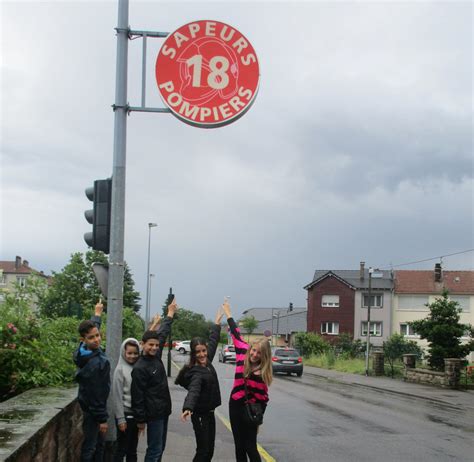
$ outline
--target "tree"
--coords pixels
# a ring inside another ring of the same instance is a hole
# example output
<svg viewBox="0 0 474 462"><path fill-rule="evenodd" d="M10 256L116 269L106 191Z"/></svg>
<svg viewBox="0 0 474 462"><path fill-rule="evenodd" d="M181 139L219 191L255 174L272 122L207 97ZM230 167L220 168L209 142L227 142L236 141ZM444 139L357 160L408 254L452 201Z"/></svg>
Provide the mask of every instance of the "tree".
<svg viewBox="0 0 474 462"><path fill-rule="evenodd" d="M419 359L422 355L422 349L413 341L407 341L402 334L394 333L387 341L383 342L383 346L384 358L389 364L391 368L391 377L394 378L394 366L396 361L402 359L403 354L416 354Z"/></svg>
<svg viewBox="0 0 474 462"><path fill-rule="evenodd" d="M460 324L460 314L462 310L457 302L448 299L448 291L444 290L441 298L428 305L430 313L425 319L414 321L409 323L421 338L428 340L429 344L429 349L428 362L431 368L442 371L444 368L444 358L464 358L469 352L474 350L474 330L470 324ZM467 336L471 339L466 343L461 345L461 337Z"/></svg>
<svg viewBox="0 0 474 462"><path fill-rule="evenodd" d="M203 314L198 313L180 307L176 314L175 314L172 326L172 340L188 340L194 337L200 337L204 339L207 339L210 330L211 322L206 320ZM167 300L163 305L163 316L166 316L167 312Z"/></svg>
<svg viewBox="0 0 474 462"><path fill-rule="evenodd" d="M251 316L244 317L240 323L243 329L246 331L247 335L247 340L249 341L250 336L255 330L258 326L258 322L255 318L255 317L251 315Z"/></svg>
<svg viewBox="0 0 474 462"><path fill-rule="evenodd" d="M123 311L122 337L123 340L127 338L132 337L141 340L143 334L145 329L145 324L143 319L134 311L131 308L125 307Z"/></svg>
<svg viewBox="0 0 474 462"><path fill-rule="evenodd" d="M134 281L131 272L127 263L125 261L124 268L124 287L123 306L132 309L136 313L140 311L141 307L139 302L140 296L139 292L135 290L134 285Z"/></svg>
<svg viewBox="0 0 474 462"><path fill-rule="evenodd" d="M91 250L83 254L79 252L72 254L70 260L60 272L53 272L51 284L45 296L41 299L39 304L42 315L49 317L68 316L75 316L82 318L90 312L101 295L100 289L92 269L92 263L96 262L108 264L107 256L102 252ZM136 312L141 308L138 302L139 294L134 289L134 282L127 264L125 262L124 275L124 289L123 294L124 308L130 308Z"/></svg>

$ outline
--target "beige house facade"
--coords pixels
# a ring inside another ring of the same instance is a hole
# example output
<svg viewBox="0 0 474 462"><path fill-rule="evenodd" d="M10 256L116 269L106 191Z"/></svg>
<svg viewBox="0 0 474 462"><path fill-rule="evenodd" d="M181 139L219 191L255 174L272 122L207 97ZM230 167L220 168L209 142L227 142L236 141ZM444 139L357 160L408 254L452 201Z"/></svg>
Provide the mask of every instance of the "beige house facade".
<svg viewBox="0 0 474 462"><path fill-rule="evenodd" d="M22 260L21 256L16 256L15 261L0 261L0 303L2 303L7 293L14 293L17 289L17 287L26 287L28 283L28 279L34 275L49 280L50 276L46 276L43 272L30 267L28 260ZM35 309L35 306L31 307Z"/></svg>
<svg viewBox="0 0 474 462"><path fill-rule="evenodd" d="M461 323L474 325L474 271L443 271L441 265L437 264L434 271L406 270L396 271L394 275L394 291L392 303L392 333L398 333L404 335L406 339L416 341L424 350L428 347L427 341L420 338L407 323L422 319L428 316L429 312L428 304L432 303L439 298L444 290L448 290L450 299L457 302L462 310L460 318ZM469 360L474 360L474 353L471 352Z"/></svg>

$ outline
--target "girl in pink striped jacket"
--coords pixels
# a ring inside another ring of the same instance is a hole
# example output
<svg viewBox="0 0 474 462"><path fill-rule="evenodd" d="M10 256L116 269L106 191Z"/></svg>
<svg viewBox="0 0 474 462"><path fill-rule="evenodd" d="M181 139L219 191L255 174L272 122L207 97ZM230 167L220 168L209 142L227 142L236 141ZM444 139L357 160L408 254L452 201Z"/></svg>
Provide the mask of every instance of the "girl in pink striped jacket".
<svg viewBox="0 0 474 462"><path fill-rule="evenodd" d="M268 340L264 338L253 342L249 345L244 341L236 324L231 314L230 306L227 300L223 303L223 309L226 316L235 348L236 356L236 364L234 382L229 404L229 415L235 444L236 458L237 462L247 462L247 456L251 462L260 462L261 459L257 449L257 439L258 425L249 425L245 418L245 405L246 401L245 385L247 389L248 401L261 403L264 411L268 402L268 387L272 381L271 349Z"/></svg>

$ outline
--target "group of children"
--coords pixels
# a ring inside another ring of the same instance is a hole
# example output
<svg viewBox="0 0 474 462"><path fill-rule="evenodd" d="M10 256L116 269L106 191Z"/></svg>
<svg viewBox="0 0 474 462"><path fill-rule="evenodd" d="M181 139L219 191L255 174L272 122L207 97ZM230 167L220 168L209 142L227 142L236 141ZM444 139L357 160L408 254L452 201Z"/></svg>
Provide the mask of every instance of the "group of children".
<svg viewBox="0 0 474 462"><path fill-rule="evenodd" d="M258 425L248 421L246 403L259 403L264 413L268 400L268 387L272 381L271 353L269 341L264 339L248 344L244 341L232 316L227 299L217 313L208 341L196 337L191 340L190 360L179 372L175 382L188 390L182 409L181 420L185 422L190 417L196 440L196 453L192 462L211 461L214 453L216 428L214 411L221 403L221 398L218 377L212 363L220 337L221 321L225 313L236 352L235 377L229 403L229 414L235 445L236 462L251 461L261 461L257 448ZM139 343L136 339L128 338L122 344L120 358L113 377L114 415L117 428L117 442L114 461L137 461L137 446L140 433L147 429L147 446L145 462L157 462L161 460L166 444L168 421L171 410L171 400L166 372L161 359L163 348L170 331L173 318L178 308L175 299L168 307L167 315L162 321L157 315ZM79 386L78 400L83 412L83 426L84 440L81 451L81 461L102 461L108 416L106 403L110 390L110 363L100 348L100 317L104 306L99 302L95 308L95 314L90 321L83 321L79 327L81 342L73 357L79 369L76 375Z"/></svg>

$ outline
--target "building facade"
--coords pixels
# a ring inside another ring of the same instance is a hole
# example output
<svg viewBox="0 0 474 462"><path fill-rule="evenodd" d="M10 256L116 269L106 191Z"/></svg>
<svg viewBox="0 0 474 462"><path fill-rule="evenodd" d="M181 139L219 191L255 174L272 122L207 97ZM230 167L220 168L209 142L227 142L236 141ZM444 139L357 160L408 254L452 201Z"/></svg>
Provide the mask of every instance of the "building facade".
<svg viewBox="0 0 474 462"><path fill-rule="evenodd" d="M366 340L368 324L367 320L369 301L369 278L371 283L371 294L370 298L371 314L370 330L371 334L371 343L376 346L381 346L384 340L390 336L391 328L391 318L393 279L390 271L376 271L369 273L369 269L365 269L365 263L361 261L359 270L316 270L312 282L304 287L308 292L308 331L320 334L328 340L332 342L339 334L346 333L355 339Z"/></svg>
<svg viewBox="0 0 474 462"><path fill-rule="evenodd" d="M3 302L6 293L14 293L17 289L17 287L26 287L28 283L28 279L34 275L48 280L51 278L40 271L36 270L29 266L29 262L26 260L22 260L21 256L16 256L15 261L0 261L0 303ZM31 307L35 309L35 306Z"/></svg>
<svg viewBox="0 0 474 462"><path fill-rule="evenodd" d="M392 317L392 333L399 333L403 335L409 340L414 340L425 350L428 345L426 340L421 339L408 323L412 321L423 319L428 316L429 312L428 304L432 303L441 295L444 290L448 290L450 299L456 301L462 310L460 317L461 323L474 325L474 271L444 271L440 264L436 264L434 271L408 270L396 271L394 275L395 286L394 291ZM474 360L474 353L471 353L471 360Z"/></svg>

